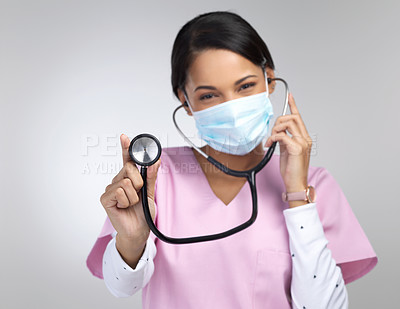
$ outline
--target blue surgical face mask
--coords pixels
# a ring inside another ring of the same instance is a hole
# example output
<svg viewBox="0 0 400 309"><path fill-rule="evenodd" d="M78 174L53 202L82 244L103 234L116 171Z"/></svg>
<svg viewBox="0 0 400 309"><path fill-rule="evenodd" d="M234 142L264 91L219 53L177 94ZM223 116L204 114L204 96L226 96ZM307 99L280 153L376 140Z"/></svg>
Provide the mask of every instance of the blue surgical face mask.
<svg viewBox="0 0 400 309"><path fill-rule="evenodd" d="M268 85L266 82L266 90L268 91L228 101L200 111L193 111L187 98L186 99L194 117L198 131L198 136L206 142L209 146L218 151L230 154L239 155L243 155L252 151L263 139L267 135L270 121L273 116L273 109L269 98Z"/></svg>

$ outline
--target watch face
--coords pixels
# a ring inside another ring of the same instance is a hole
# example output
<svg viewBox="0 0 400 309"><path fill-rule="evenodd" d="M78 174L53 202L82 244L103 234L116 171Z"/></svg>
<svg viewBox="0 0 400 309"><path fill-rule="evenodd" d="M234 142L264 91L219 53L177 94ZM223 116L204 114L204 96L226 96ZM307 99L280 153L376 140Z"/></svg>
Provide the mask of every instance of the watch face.
<svg viewBox="0 0 400 309"><path fill-rule="evenodd" d="M308 192L308 198L311 203L315 202L316 198L316 195L315 190L313 186L309 186L308 189L309 189Z"/></svg>

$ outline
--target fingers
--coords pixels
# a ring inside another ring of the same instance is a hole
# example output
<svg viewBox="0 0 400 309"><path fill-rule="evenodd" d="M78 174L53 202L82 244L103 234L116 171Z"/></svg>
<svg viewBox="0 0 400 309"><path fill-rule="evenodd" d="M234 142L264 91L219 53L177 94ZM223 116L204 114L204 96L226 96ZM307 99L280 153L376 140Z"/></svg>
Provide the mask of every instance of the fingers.
<svg viewBox="0 0 400 309"><path fill-rule="evenodd" d="M293 119L286 122L278 124L272 129L271 136L272 136L278 133L285 133L286 136L286 130L291 134L293 139L299 143L304 147L308 147L308 144L306 140L305 140L298 127L294 120Z"/></svg>
<svg viewBox="0 0 400 309"><path fill-rule="evenodd" d="M129 139L126 135L121 134L120 138L124 165L120 172L113 178L111 184L107 186L105 192L100 198L102 205L106 208L116 207L121 208L126 208L135 205L140 201L138 193L142 188L144 183L136 164L132 161L129 155L129 147L130 143ZM155 184L157 176L157 172L162 160L160 158L156 163L147 169L147 180L148 186L147 190L149 198L154 199Z"/></svg>
<svg viewBox="0 0 400 309"><path fill-rule="evenodd" d="M292 93L289 93L288 101L291 113L292 114L299 114L299 112L295 103Z"/></svg>
<svg viewBox="0 0 400 309"><path fill-rule="evenodd" d="M125 178L117 182L106 187L106 191L101 197L101 202L104 208L108 208L116 206L119 208L126 208L134 205L139 202L139 197L135 188L132 182L129 178Z"/></svg>
<svg viewBox="0 0 400 309"><path fill-rule="evenodd" d="M297 146L293 145L293 142L298 143L302 149L311 149L312 145L312 140L307 131L303 121L299 113L294 101L292 94L289 94L289 103L290 109L292 114L278 117L271 132L271 135L268 139L265 145L267 147L271 146L273 142L278 141L282 143L288 143L287 145L294 151L297 153L299 150ZM287 135L286 130L292 135L292 139Z"/></svg>
<svg viewBox="0 0 400 309"><path fill-rule="evenodd" d="M280 142L281 146L283 145L285 146L284 148L288 149L289 153L292 154L299 154L301 153L303 149L301 145L297 143L285 133L284 132L280 132L270 137L267 142L267 147L269 147L274 142Z"/></svg>
<svg viewBox="0 0 400 309"><path fill-rule="evenodd" d="M124 208L135 205L139 202L139 197L133 183L132 182L129 178L125 178L116 184L120 187L116 189L118 193L117 198L117 203L118 201L117 207Z"/></svg>
<svg viewBox="0 0 400 309"><path fill-rule="evenodd" d="M120 208L126 208L135 205L139 200L139 192L143 186L143 180L136 166L133 162L127 162L118 175L114 177L111 184L106 187L106 192L102 195L101 200L103 206L107 208L115 205ZM147 168L147 181L148 185L147 190L149 198L154 199L155 184L158 170L161 164L161 158L153 165Z"/></svg>
<svg viewBox="0 0 400 309"><path fill-rule="evenodd" d="M302 137L303 135L300 131L299 127L295 120L296 119L291 118L293 119L288 119L288 120L284 122L276 123L275 124L271 132L271 135L287 130L288 130L290 134L294 137Z"/></svg>
<svg viewBox="0 0 400 309"><path fill-rule="evenodd" d="M271 135L280 131L288 129L289 133L295 137L304 139L309 147L313 146L312 145L312 140L307 131L304 124L301 119L299 115L285 115L277 118L277 119L271 132ZM287 127L285 127L285 124L287 124Z"/></svg>
<svg viewBox="0 0 400 309"><path fill-rule="evenodd" d="M129 150L130 142L129 137L124 134L121 134L120 139L121 144L123 161L123 165L125 165L127 162L132 161L129 154Z"/></svg>
<svg viewBox="0 0 400 309"><path fill-rule="evenodd" d="M142 188L143 184L143 180L137 167L133 161L131 161L126 163L118 174L113 178L112 183L116 183L125 178L129 178L132 182L133 183L136 190L137 191L138 191Z"/></svg>
<svg viewBox="0 0 400 309"><path fill-rule="evenodd" d="M286 130L291 131L289 124L286 123L282 124L283 130L270 136L267 140L265 146L270 147L274 141L280 142L281 151L287 148L290 154L297 155L301 154L305 151L310 152L311 147L304 138L300 135L296 135L291 132L290 133L294 136L290 137L286 134Z"/></svg>
<svg viewBox="0 0 400 309"><path fill-rule="evenodd" d="M275 122L275 125L289 121L293 121L297 124L296 125L301 133L302 136L307 136L308 134L308 133L305 127L304 123L299 114L291 114L289 115L279 116Z"/></svg>
<svg viewBox="0 0 400 309"><path fill-rule="evenodd" d="M297 106L295 103L292 93L290 93L289 96L289 104L290 110L292 115L294 115L294 119L298 125L302 135L308 140L308 133L306 129L305 125L298 110Z"/></svg>

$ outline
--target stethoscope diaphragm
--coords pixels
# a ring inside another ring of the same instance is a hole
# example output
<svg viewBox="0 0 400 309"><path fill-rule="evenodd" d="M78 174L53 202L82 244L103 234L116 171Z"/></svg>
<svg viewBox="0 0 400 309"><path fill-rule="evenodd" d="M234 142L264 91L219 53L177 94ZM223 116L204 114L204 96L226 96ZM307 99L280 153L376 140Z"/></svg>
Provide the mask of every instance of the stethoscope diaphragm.
<svg viewBox="0 0 400 309"><path fill-rule="evenodd" d="M132 160L136 163L141 166L150 166L157 162L161 155L161 150L162 148L160 143L157 138L150 134L145 133L138 135L131 141L129 149L129 154Z"/></svg>

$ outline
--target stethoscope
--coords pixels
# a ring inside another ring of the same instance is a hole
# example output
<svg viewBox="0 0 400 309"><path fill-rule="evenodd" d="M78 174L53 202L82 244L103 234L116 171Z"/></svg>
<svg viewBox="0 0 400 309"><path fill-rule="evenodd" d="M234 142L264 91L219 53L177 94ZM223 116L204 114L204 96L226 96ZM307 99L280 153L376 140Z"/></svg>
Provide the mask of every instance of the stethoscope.
<svg viewBox="0 0 400 309"><path fill-rule="evenodd" d="M145 133L139 135L132 139L129 149L129 154L132 160L141 167L140 172L143 182L143 186L141 190L142 205L146 221L153 234L163 241L172 244L184 244L210 241L225 238L245 229L255 222L258 213L258 209L256 185L256 179L255 175L269 162L275 149L277 142L273 142L262 160L254 168L243 171L232 170L205 153L190 141L185 135L179 127L176 121L176 112L185 105L181 105L174 110L173 115L173 121L178 131L185 141L193 147L196 151L207 159L211 163L226 174L237 177L246 177L250 187L252 199L252 213L250 218L245 222L235 227L224 232L209 235L181 238L175 238L164 235L155 225L152 219L148 204L147 187L147 167L152 165L157 162L161 155L162 149L161 145L157 138L150 134ZM280 78L268 78L267 80L269 85L272 81L281 81L285 86L286 95L285 96L285 102L282 115L285 115L288 104L289 89L286 81Z"/></svg>

